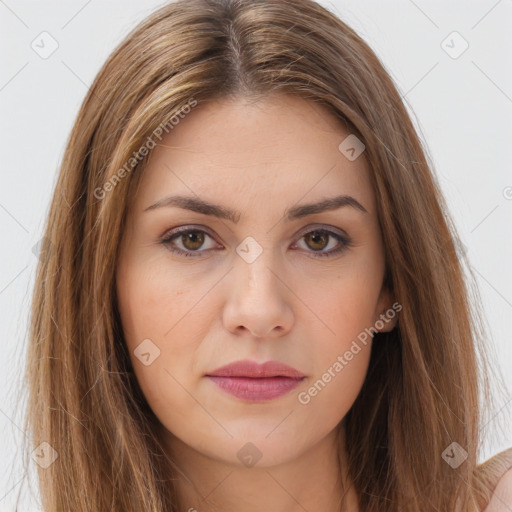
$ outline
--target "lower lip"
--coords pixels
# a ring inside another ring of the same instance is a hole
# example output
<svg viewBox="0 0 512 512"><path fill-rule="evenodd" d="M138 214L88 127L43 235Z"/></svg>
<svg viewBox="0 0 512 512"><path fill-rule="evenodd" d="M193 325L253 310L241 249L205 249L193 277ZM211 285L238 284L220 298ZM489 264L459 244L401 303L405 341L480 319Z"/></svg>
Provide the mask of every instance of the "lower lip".
<svg viewBox="0 0 512 512"><path fill-rule="evenodd" d="M208 376L212 381L224 391L238 398L253 401L267 401L285 395L297 386L303 379L290 378L286 377L257 378Z"/></svg>

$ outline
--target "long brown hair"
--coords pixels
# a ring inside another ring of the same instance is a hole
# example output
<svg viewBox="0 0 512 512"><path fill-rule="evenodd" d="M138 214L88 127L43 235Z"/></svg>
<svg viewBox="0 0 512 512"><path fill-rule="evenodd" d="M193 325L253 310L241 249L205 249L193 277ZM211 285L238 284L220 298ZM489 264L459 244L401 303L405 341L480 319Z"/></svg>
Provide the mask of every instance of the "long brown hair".
<svg viewBox="0 0 512 512"><path fill-rule="evenodd" d="M33 447L47 441L59 456L52 465L37 468L44 510L81 512L178 510L178 498L173 479L179 469L165 454L156 435L156 420L137 384L123 338L115 290L115 270L127 207L148 161L143 151L158 134L175 128L181 116L213 98L243 96L257 99L276 93L295 95L325 106L363 142L375 192L387 263L385 283L402 306L397 327L392 332L375 334L369 370L361 392L346 417L346 444L349 471L358 495L361 512L404 512L453 511L456 503L464 511L480 511L489 499L478 477L477 460L482 443L478 425L484 424L483 404L493 402L488 380L490 369L483 346L485 338L476 290L466 286L468 262L457 246L458 237L430 163L394 83L370 47L337 16L310 0L182 0L163 6L138 25L114 51L96 77L82 105L67 144L46 225L32 303L27 370L29 397L27 421ZM456 469L443 460L443 453L452 446L468 456Z"/></svg>

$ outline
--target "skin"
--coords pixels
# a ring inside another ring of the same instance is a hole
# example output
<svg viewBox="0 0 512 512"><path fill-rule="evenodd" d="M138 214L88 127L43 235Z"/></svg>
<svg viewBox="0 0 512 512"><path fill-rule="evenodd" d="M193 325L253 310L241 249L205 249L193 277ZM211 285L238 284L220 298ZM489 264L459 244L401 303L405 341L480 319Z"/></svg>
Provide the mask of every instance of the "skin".
<svg viewBox="0 0 512 512"><path fill-rule="evenodd" d="M118 299L125 338L140 387L162 426L158 434L179 468L178 491L183 510L261 511L286 512L309 510L335 511L346 489L344 510L357 511L356 498L344 465L338 463L337 437L341 436L341 459L345 457L345 431L343 419L358 395L368 370L371 339L307 404L299 403L298 394L308 390L350 347L360 333L374 325L395 301L382 285L385 267L384 251L369 170L364 154L350 162L337 147L350 132L328 111L315 103L289 96L271 96L255 103L241 98L215 101L197 106L153 149L127 217L116 276ZM299 386L284 396L265 402L251 402L231 396L217 387L205 374L228 363L242 359L282 361L307 375ZM172 193L193 196L240 211L239 223L173 207L144 209ZM352 195L368 212L347 206L291 221L283 219L285 208L314 202L340 194ZM176 236L173 246L196 253L189 258L170 252L170 245L159 243L170 230L182 226L205 230L203 245ZM332 236L316 242L305 234L320 228L348 235L351 245L332 257L315 256L336 249L342 243ZM146 367L133 353L141 342L148 338L159 348L160 354ZM250 235L263 249L258 258L249 264L235 250ZM250 441L262 455L253 467L246 466L236 454ZM396 316L379 331L390 331L396 323Z"/></svg>

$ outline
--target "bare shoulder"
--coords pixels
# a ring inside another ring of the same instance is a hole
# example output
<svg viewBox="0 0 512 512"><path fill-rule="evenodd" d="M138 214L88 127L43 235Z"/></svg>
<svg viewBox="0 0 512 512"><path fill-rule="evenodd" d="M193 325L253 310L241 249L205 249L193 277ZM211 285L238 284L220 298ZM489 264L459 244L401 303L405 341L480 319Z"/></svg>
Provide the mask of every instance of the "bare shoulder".
<svg viewBox="0 0 512 512"><path fill-rule="evenodd" d="M505 473L499 480L497 485L492 495L489 505L485 508L484 512L508 512L512 511L512 469L508 469Z"/></svg>
<svg viewBox="0 0 512 512"><path fill-rule="evenodd" d="M480 476L487 487L492 493L487 506L482 512L512 512L512 447L495 456L480 466Z"/></svg>

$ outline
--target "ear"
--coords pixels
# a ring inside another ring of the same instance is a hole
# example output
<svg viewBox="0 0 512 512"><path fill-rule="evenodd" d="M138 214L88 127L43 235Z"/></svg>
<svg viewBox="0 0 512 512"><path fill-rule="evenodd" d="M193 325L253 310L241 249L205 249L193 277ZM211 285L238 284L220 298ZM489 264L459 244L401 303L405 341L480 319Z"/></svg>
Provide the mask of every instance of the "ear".
<svg viewBox="0 0 512 512"><path fill-rule="evenodd" d="M380 293L374 315L374 326L378 332L388 332L394 329L398 320L398 313L402 308L401 304L395 301L394 295L387 287L383 286Z"/></svg>

